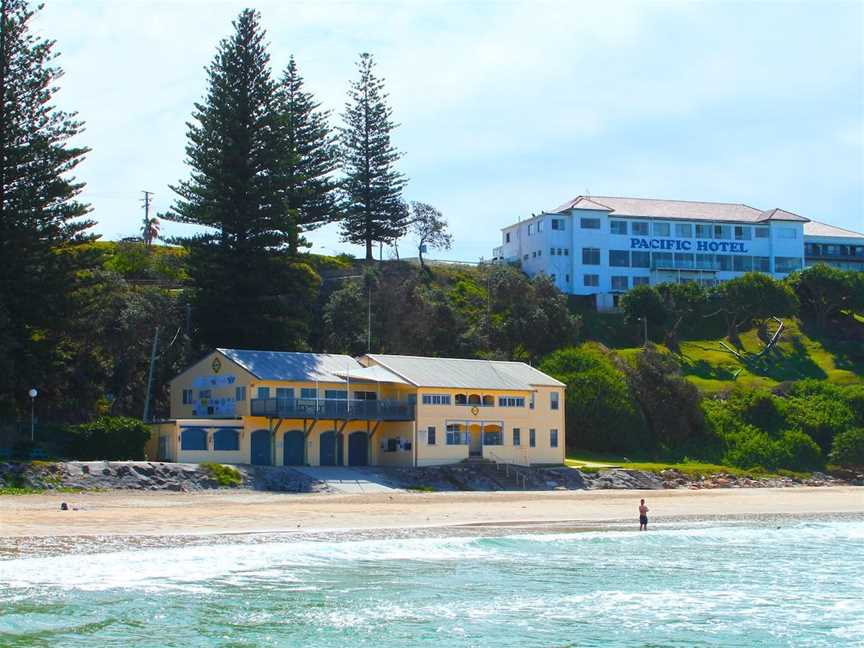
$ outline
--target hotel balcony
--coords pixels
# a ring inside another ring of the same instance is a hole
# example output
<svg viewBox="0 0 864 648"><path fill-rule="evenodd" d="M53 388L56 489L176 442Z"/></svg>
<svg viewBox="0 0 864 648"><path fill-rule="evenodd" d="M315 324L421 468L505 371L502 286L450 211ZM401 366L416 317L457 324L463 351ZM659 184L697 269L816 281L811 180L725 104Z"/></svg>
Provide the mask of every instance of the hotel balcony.
<svg viewBox="0 0 864 648"><path fill-rule="evenodd" d="M415 403L394 400L298 399L267 398L269 399L252 399L250 403L251 415L271 418L292 419L374 420L387 421L410 421L415 419Z"/></svg>

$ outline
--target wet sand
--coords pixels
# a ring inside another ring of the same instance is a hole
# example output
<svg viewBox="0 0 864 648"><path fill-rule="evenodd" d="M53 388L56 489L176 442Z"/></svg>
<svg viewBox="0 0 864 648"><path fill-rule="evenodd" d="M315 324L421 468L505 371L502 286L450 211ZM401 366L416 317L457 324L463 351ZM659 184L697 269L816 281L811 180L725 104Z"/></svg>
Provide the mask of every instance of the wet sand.
<svg viewBox="0 0 864 648"><path fill-rule="evenodd" d="M850 513L864 513L864 487L804 487L779 489L750 489L638 491L614 490L596 491L407 493L403 492L356 495L292 494L231 491L180 493L115 491L72 494L0 496L0 538L121 535L156 536L186 534L276 533L341 529L408 529L465 525L507 526L590 525L636 519L639 498L646 498L652 521L666 521L692 517L732 517ZM65 501L79 510L60 511L60 503Z"/></svg>

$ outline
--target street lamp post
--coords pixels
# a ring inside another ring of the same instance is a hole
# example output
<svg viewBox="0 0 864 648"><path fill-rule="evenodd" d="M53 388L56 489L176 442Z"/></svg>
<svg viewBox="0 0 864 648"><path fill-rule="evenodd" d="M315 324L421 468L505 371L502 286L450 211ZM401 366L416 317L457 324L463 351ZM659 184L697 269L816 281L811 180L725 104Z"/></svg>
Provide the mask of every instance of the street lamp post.
<svg viewBox="0 0 864 648"><path fill-rule="evenodd" d="M38 391L34 388L31 388L28 393L31 399L31 441L35 441L35 420L34 416L35 410L35 399L38 395Z"/></svg>

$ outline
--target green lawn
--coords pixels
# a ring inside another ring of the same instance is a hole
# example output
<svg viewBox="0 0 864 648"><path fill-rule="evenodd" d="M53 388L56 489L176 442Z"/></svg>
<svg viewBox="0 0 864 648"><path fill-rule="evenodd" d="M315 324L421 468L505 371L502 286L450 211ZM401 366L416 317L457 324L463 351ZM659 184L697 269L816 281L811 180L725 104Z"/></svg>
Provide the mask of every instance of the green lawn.
<svg viewBox="0 0 864 648"><path fill-rule="evenodd" d="M673 469L687 476L693 476L723 473L738 476L764 477L770 474L763 471L746 470L734 467L695 461L673 462L643 461L635 460L625 457L584 452L579 452L566 456L565 465L588 472L595 472L609 468L622 468L657 473L667 469ZM802 478L808 477L810 473L800 473L780 470L777 474Z"/></svg>

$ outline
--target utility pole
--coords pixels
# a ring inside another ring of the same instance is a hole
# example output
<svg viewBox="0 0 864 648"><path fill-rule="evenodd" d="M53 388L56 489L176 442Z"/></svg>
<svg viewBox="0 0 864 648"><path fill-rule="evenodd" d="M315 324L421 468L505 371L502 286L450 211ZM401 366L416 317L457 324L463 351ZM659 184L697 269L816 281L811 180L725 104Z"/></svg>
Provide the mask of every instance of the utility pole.
<svg viewBox="0 0 864 648"><path fill-rule="evenodd" d="M642 321L643 319L643 348L647 347L648 337L647 320L647 316L643 316Z"/></svg>
<svg viewBox="0 0 864 648"><path fill-rule="evenodd" d="M154 195L152 191L142 190L144 196L142 200L145 214L143 223L142 234L145 244L149 244L150 242L149 236L150 224L150 220L149 216L151 203L151 197Z"/></svg>
<svg viewBox="0 0 864 648"><path fill-rule="evenodd" d="M371 327L372 317L371 302L371 298L372 286L370 281L368 286L367 301L367 353L372 353L371 342Z"/></svg>
<svg viewBox="0 0 864 648"><path fill-rule="evenodd" d="M149 412L150 398L152 387L158 344L158 339L160 327L158 325L156 328L152 347L148 373L148 377L145 397L143 417L143 421L147 423L149 419Z"/></svg>

